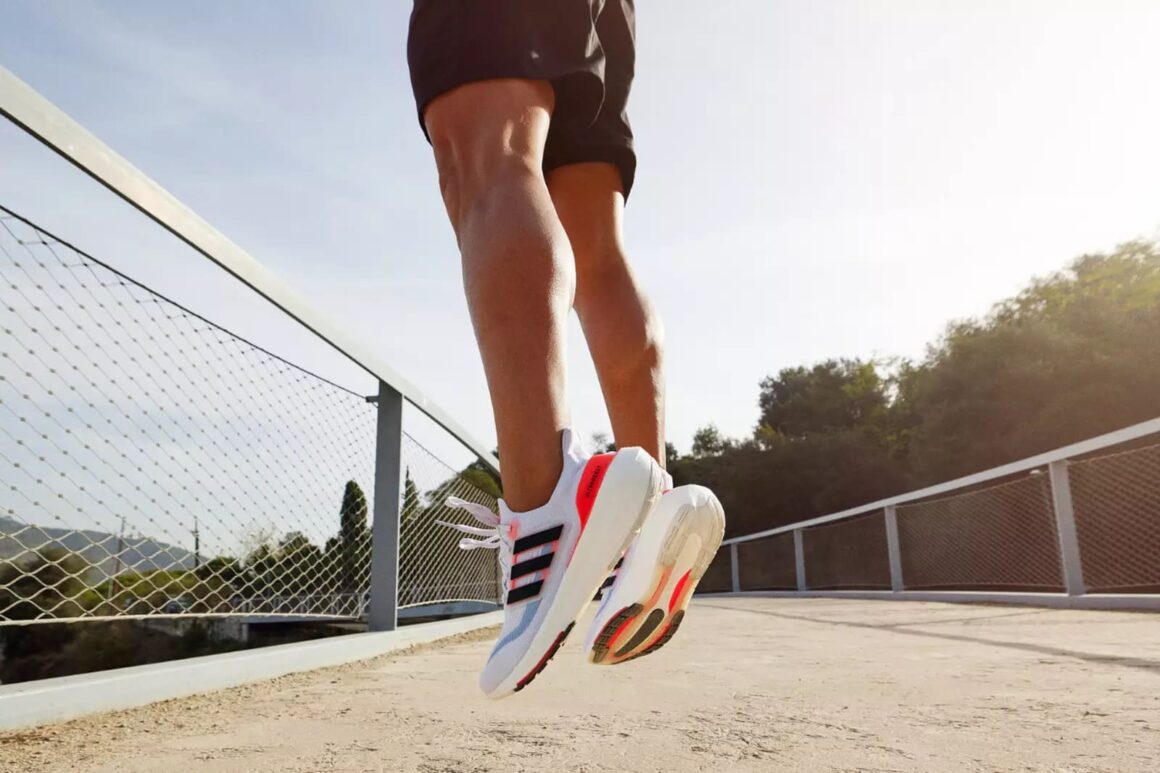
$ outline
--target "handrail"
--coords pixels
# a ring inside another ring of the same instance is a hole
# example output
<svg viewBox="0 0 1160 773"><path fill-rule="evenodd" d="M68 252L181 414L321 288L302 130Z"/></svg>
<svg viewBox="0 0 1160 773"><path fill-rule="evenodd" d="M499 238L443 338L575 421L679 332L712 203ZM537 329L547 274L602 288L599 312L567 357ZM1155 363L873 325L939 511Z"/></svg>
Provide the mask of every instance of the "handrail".
<svg viewBox="0 0 1160 773"><path fill-rule="evenodd" d="M751 534L724 540L723 544L741 543L836 521L857 515L907 503L1026 471L1154 434L1160 433L1160 417L1021 460L893 497L880 500L831 514L818 517Z"/></svg>
<svg viewBox="0 0 1160 773"><path fill-rule="evenodd" d="M220 266L377 379L396 390L409 402L460 441L497 472L500 464L494 455L441 408L386 363L363 342L348 334L258 261L12 73L0 65L0 113L208 259Z"/></svg>

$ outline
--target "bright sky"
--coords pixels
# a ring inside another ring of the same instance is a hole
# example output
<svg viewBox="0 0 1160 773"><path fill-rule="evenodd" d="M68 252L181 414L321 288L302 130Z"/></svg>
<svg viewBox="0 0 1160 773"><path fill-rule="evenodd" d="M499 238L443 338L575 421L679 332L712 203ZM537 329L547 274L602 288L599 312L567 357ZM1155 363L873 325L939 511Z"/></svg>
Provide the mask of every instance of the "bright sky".
<svg viewBox="0 0 1160 773"><path fill-rule="evenodd" d="M1119 0L816 2L639 0L637 80L631 105L641 166L627 218L628 246L668 328L670 437L685 451L697 426L713 421L730 435L749 434L756 419L758 380L778 369L835 356L918 355L951 318L973 315L1081 252L1106 249L1160 226L1160 102L1154 94L1160 63L1160 3ZM349 327L357 329L387 360L490 445L495 440L485 385L462 296L455 244L441 208L431 155L416 125L404 54L408 2L347 0L329 2L202 0L188 3L4 0L0 61ZM371 389L365 377L295 336L214 269L12 128L0 126L0 202L200 311L356 389ZM587 432L608 430L599 390L575 324L570 355L575 420Z"/></svg>

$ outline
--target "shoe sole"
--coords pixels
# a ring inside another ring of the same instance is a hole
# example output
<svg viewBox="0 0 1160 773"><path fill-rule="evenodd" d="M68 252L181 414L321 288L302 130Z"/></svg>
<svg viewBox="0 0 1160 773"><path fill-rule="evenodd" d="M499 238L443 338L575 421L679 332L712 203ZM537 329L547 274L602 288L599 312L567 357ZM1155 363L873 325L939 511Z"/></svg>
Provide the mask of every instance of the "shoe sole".
<svg viewBox="0 0 1160 773"><path fill-rule="evenodd" d="M650 548L658 553L652 571L641 579L626 577L624 586L616 588L615 597L609 600L611 606L619 609L598 632L587 654L589 663L601 665L617 665L653 652L666 644L678 630L693 592L719 548L724 534L724 512L717 498L711 495L703 506L687 505L677 510L663 536ZM633 561L647 561L646 554L651 546L638 543Z"/></svg>
<svg viewBox="0 0 1160 773"><path fill-rule="evenodd" d="M579 617L587 607L596 591L630 543L659 497L662 485L662 470L642 449L624 449L616 453L597 489L586 525L578 541L554 598L528 648L507 677L488 696L500 698L522 690L539 675L564 642ZM634 512L635 519L625 518L625 514Z"/></svg>

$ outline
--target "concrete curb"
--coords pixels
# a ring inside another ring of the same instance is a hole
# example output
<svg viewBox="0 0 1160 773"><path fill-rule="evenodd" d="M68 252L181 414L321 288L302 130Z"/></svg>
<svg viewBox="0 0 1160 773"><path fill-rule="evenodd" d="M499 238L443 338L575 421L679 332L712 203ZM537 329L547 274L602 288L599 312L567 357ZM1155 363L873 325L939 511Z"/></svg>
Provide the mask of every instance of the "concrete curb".
<svg viewBox="0 0 1160 773"><path fill-rule="evenodd" d="M502 612L494 612L455 619L408 626L393 631L356 634L315 641L303 642L64 677L0 686L0 730L11 730L67 720L95 713L125 709L165 700L203 693L305 671L358 661L502 623Z"/></svg>

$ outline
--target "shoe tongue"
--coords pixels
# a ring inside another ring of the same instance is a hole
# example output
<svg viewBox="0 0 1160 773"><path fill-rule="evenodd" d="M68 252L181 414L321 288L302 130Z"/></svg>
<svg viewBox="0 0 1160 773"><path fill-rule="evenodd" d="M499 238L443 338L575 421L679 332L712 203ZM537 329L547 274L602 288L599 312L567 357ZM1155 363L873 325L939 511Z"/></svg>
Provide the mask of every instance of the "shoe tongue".
<svg viewBox="0 0 1160 773"><path fill-rule="evenodd" d="M665 471L663 474L663 490L668 491L674 488L674 484L672 476L669 472Z"/></svg>
<svg viewBox="0 0 1160 773"><path fill-rule="evenodd" d="M507 526L512 520L516 518L516 514L511 510L503 499L497 499L501 527Z"/></svg>
<svg viewBox="0 0 1160 773"><path fill-rule="evenodd" d="M579 434L573 428L567 427L562 430L561 435L562 455L564 462L564 467L565 471L571 466L582 464L587 457L581 442Z"/></svg>

